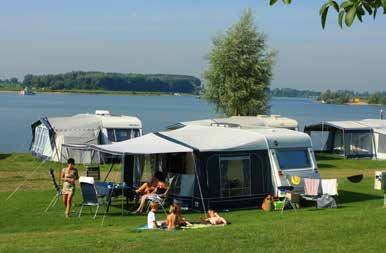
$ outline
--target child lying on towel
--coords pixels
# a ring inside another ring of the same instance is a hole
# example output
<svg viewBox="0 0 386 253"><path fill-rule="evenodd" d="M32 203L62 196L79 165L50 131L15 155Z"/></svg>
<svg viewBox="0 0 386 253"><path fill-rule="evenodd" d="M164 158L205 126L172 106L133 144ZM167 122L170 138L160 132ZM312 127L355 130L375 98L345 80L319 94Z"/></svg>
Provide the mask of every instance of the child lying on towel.
<svg viewBox="0 0 386 253"><path fill-rule="evenodd" d="M210 209L208 211L208 218L204 219L206 221L213 225L225 224L224 225L228 224L228 222L222 217L217 214L214 210Z"/></svg>

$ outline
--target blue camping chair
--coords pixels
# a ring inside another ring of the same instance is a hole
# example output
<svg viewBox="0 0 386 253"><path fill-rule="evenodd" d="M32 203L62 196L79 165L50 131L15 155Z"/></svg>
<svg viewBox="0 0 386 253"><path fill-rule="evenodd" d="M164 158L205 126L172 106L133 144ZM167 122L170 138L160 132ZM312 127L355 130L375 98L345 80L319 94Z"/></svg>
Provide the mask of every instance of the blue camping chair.
<svg viewBox="0 0 386 253"><path fill-rule="evenodd" d="M89 206L91 212L91 207L95 206L96 210L93 218L95 219L98 213L99 208L101 205L105 206L105 214L108 210L108 201L107 201L103 198L99 198L97 192L95 184L94 178L90 177L80 177L79 179L83 200L81 204L81 206L78 217L80 217L84 206Z"/></svg>

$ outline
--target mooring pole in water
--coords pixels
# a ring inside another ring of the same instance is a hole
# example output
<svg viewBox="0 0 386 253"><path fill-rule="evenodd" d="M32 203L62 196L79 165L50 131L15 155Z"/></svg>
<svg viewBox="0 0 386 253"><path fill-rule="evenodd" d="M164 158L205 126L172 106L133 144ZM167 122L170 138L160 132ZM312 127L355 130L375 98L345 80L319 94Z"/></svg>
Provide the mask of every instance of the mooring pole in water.
<svg viewBox="0 0 386 253"><path fill-rule="evenodd" d="M383 120L384 116L384 112L383 109L380 109L380 114L379 112L380 118L380 120Z"/></svg>

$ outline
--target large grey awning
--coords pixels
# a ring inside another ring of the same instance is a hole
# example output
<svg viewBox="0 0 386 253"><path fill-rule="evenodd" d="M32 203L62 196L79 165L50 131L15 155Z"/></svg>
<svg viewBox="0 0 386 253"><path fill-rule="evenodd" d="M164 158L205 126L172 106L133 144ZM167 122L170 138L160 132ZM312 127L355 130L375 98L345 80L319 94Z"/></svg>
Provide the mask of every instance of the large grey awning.
<svg viewBox="0 0 386 253"><path fill-rule="evenodd" d="M101 145L90 145L89 148L95 149L104 152L114 154L153 154L172 153L193 152L193 149L188 147L166 139L158 136L155 134L151 133L142 136L125 141L119 142L113 144Z"/></svg>

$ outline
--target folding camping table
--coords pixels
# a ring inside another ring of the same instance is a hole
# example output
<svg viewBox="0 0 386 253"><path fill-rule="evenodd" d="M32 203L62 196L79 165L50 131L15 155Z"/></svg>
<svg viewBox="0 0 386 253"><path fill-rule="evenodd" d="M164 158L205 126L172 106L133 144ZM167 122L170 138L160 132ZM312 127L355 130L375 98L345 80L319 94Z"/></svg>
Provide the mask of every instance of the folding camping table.
<svg viewBox="0 0 386 253"><path fill-rule="evenodd" d="M282 214L288 202L295 211L296 213L296 207L292 201L288 196L290 194L291 194L294 188L293 186L279 186L278 189L280 192L284 193L285 197L284 198L282 206L281 213Z"/></svg>
<svg viewBox="0 0 386 253"><path fill-rule="evenodd" d="M111 182L95 182L96 189L99 197L105 197L107 202L108 202L107 211L108 211L110 206L112 197L117 197L123 195L126 197L126 204L128 207L129 203L129 198L132 198L134 195L134 188L128 186L124 184L114 184Z"/></svg>

